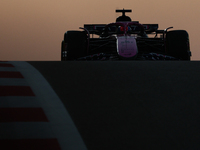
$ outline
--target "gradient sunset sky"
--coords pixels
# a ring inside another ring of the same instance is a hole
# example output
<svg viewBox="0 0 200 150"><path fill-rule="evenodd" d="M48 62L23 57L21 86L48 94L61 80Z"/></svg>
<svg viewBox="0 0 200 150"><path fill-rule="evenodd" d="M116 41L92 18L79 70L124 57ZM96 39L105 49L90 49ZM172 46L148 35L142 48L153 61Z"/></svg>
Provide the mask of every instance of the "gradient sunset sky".
<svg viewBox="0 0 200 150"><path fill-rule="evenodd" d="M199 51L200 43L200 10L199 8L200 4L199 0L148 0L73 0L0 0L0 7L0 60L21 61L60 61L60 46L64 33L68 30L75 30L84 25L90 23L105 24L115 22L116 17L120 15L115 13L115 9L132 9L132 13L127 13L133 20L140 21L140 23L155 23L159 24L159 29L164 29L168 27L173 26L175 30L179 29L183 29L188 31L190 39L190 46L192 53L192 60L200 60L200 49Z"/></svg>

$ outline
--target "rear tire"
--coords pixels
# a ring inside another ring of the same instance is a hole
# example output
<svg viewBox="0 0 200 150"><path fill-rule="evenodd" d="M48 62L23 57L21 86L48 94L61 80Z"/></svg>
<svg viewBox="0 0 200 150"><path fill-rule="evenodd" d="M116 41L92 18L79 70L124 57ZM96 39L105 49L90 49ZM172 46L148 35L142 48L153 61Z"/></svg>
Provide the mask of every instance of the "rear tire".
<svg viewBox="0 0 200 150"><path fill-rule="evenodd" d="M174 57L179 59L182 60L190 60L191 52L190 53L189 40L189 36L187 32L188 31L182 30L173 30L175 31L171 31L167 32L166 37L166 42L167 54Z"/></svg>
<svg viewBox="0 0 200 150"><path fill-rule="evenodd" d="M66 53L66 60L74 60L78 58L82 57L86 55L87 41L87 36L85 32L86 31L67 31L64 36L64 42Z"/></svg>

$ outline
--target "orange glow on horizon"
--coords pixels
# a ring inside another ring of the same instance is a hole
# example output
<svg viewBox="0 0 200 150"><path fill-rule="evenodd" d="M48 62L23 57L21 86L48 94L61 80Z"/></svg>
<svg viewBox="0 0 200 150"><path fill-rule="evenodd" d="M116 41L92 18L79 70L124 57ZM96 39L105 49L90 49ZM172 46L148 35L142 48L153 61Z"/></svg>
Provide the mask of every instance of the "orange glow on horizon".
<svg viewBox="0 0 200 150"><path fill-rule="evenodd" d="M190 38L190 45L192 53L192 60L199 60L200 58L199 45L200 47L199 38L200 29L199 27L200 21L197 17L200 13L200 9L197 7L200 5L200 1L194 0L189 1L171 0L167 1L159 0L142 0L138 1L126 0L122 1L118 0L114 1L96 0L97 1L87 0L84 1L76 0L71 1L61 0L54 1L50 0L42 0L44 1L36 0L20 0L16 1L8 0L1 0L0 5L1 12L0 15L1 22L0 27L0 60L35 61L42 60L40 61L53 60L51 61L60 60L60 46L65 31L77 29L84 24L93 23L100 23L107 24L115 21L116 17L120 15L115 13L115 9L132 9L132 13L126 13L134 20L139 21L142 23L155 23L159 24L159 29L163 29L172 26L176 29L183 29L188 31Z"/></svg>

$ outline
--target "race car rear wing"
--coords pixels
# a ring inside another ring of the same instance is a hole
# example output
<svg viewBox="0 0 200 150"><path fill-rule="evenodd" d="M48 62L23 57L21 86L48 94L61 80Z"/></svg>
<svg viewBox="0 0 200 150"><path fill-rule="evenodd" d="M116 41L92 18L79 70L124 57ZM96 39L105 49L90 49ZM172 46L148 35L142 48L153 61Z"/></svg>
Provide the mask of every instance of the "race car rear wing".
<svg viewBox="0 0 200 150"><path fill-rule="evenodd" d="M107 24L84 24L84 28L88 30L90 33L91 34L97 34L97 35L101 34L106 25Z"/></svg>
<svg viewBox="0 0 200 150"><path fill-rule="evenodd" d="M89 34L95 34L100 35L104 29L106 25L107 24L85 24L84 27L86 29L91 33ZM146 33L149 34L153 32L156 32L158 29L158 24L142 24L144 27ZM133 25L132 27L131 25L132 30L138 30L140 29L135 29L137 28ZM111 26L111 30L114 30L115 30L115 27L113 27L113 29L112 28ZM138 21L134 21L134 23L139 23Z"/></svg>
<svg viewBox="0 0 200 150"><path fill-rule="evenodd" d="M156 32L158 29L158 24L143 24L144 28L146 33L149 34L153 32Z"/></svg>

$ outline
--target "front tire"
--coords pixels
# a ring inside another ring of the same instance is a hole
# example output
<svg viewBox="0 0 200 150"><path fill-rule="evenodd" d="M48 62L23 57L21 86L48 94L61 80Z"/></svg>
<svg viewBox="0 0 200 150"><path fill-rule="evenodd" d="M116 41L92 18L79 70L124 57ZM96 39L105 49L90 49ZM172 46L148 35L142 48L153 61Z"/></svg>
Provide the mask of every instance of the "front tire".
<svg viewBox="0 0 200 150"><path fill-rule="evenodd" d="M82 57L86 55L87 41L87 36L85 32L86 31L67 31L64 36L64 44L62 44L62 46L64 45L64 47L66 55L66 60L74 60L78 58Z"/></svg>
<svg viewBox="0 0 200 150"><path fill-rule="evenodd" d="M64 41L62 41L61 44L61 61L66 61L67 57L66 45Z"/></svg>
<svg viewBox="0 0 200 150"><path fill-rule="evenodd" d="M189 40L189 36L187 32L188 31L182 30L173 30L175 31L171 31L167 32L166 37L166 42L167 54L171 56L175 57L181 60L190 60L191 52L190 53Z"/></svg>

